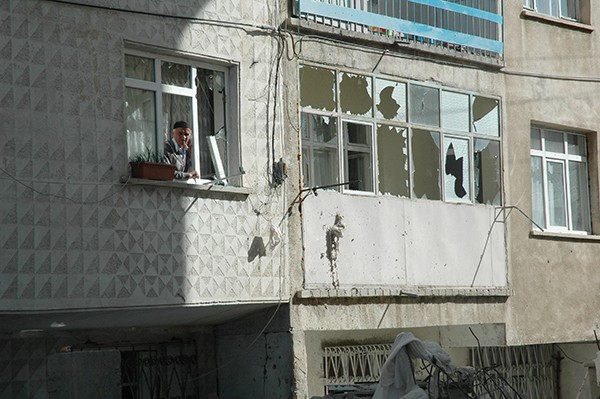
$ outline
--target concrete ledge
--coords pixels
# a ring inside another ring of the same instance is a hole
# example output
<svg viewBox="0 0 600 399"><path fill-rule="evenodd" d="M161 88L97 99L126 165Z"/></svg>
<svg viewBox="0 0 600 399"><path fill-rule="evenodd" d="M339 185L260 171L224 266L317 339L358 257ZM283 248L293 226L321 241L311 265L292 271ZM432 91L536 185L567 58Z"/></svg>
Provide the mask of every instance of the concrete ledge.
<svg viewBox="0 0 600 399"><path fill-rule="evenodd" d="M219 185L207 183L205 184L198 184L176 181L160 181L143 179L129 178L124 176L121 180L122 183L127 185L163 187L187 190L191 190L203 192L208 194L209 193L230 194L240 196L248 196L252 192L249 188L241 187Z"/></svg>
<svg viewBox="0 0 600 399"><path fill-rule="evenodd" d="M360 287L362 288L338 289L330 289L326 288L316 289L306 289L297 291L296 297L301 299L318 298L358 298L381 297L509 297L512 293L510 288L504 287L474 288L467 287L459 288L417 287L391 288L378 288Z"/></svg>
<svg viewBox="0 0 600 399"><path fill-rule="evenodd" d="M559 18L554 17L536 12L532 10L524 9L521 13L521 18L535 20L569 28L584 32L591 33L596 29L592 25L570 20Z"/></svg>
<svg viewBox="0 0 600 399"><path fill-rule="evenodd" d="M503 59L477 55L469 52L461 51L452 48L411 41L392 36L376 35L367 33L357 32L342 28L323 24L308 20L295 18L289 18L286 27L290 32L306 32L314 34L319 34L337 39L359 42L374 44L390 50L401 52L409 50L432 55L436 57L445 57L471 63L480 64L490 67L497 68L505 67Z"/></svg>

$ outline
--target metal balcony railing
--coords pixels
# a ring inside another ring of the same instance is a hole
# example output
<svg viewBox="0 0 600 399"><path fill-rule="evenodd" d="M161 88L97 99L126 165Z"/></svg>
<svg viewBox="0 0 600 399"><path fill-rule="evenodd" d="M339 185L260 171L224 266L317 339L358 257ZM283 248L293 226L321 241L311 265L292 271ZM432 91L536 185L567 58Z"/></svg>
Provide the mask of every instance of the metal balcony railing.
<svg viewBox="0 0 600 399"><path fill-rule="evenodd" d="M428 46L440 46L459 52L467 52L486 57L501 59L503 55L503 29L502 0L296 0L296 15L303 19L339 28L376 35L385 35L394 37L400 40L416 42Z"/></svg>

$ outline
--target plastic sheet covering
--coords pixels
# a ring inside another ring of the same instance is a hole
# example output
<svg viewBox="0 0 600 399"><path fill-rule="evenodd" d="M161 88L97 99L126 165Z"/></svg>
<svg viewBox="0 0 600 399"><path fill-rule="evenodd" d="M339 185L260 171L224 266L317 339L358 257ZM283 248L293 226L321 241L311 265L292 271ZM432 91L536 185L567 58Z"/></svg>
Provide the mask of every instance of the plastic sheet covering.
<svg viewBox="0 0 600 399"><path fill-rule="evenodd" d="M373 399L428 399L429 397L427 393L417 385L413 370L412 359L418 358L426 361L434 365L447 373L453 373L455 369L450 357L437 343L430 341L422 341L418 339L411 333L400 333L396 338L387 359L382 368L380 381L374 394Z"/></svg>

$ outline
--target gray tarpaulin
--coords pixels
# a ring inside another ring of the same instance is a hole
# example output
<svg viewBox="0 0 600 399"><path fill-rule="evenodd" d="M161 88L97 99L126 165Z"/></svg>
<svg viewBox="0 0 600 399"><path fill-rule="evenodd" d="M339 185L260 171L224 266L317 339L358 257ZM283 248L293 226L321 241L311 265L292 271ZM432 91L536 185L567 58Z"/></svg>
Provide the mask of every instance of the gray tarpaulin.
<svg viewBox="0 0 600 399"><path fill-rule="evenodd" d="M436 342L419 340L411 333L399 333L396 338L387 359L382 368L380 380L377 386L373 399L429 399L428 394L416 384L412 363L412 359L418 358L426 361L434 365L447 373L452 373L455 369L450 357Z"/></svg>

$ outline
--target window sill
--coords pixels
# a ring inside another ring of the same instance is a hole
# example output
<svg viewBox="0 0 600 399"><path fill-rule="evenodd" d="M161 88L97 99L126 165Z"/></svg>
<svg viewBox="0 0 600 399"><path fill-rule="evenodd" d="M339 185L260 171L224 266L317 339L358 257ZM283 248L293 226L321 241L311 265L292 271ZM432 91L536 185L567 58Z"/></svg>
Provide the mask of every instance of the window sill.
<svg viewBox="0 0 600 399"><path fill-rule="evenodd" d="M555 240L574 241L581 241L600 242L600 235L591 235L571 233L563 233L533 230L529 233L531 238Z"/></svg>
<svg viewBox="0 0 600 399"><path fill-rule="evenodd" d="M523 9L521 13L521 18L536 20L577 30L588 33L591 33L595 30L593 26L584 23L563 19L554 17L536 12L531 10Z"/></svg>
<svg viewBox="0 0 600 399"><path fill-rule="evenodd" d="M299 290L296 294L296 298L301 299L324 298L344 298L395 297L498 297L507 297L511 296L511 289L507 287L480 287L482 288L468 287L450 288L424 287L419 286L415 287L391 288L378 287L376 288L358 287L347 289L316 288Z"/></svg>
<svg viewBox="0 0 600 399"><path fill-rule="evenodd" d="M163 181L143 179L131 178L124 177L122 181L125 185L146 186L162 187L186 190L192 190L208 194L215 193L246 197L251 193L251 189L243 187L227 186L212 184L197 184L174 180L170 181Z"/></svg>

